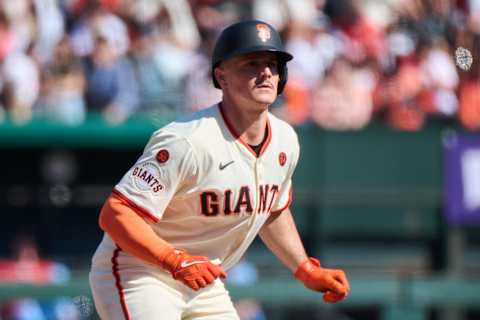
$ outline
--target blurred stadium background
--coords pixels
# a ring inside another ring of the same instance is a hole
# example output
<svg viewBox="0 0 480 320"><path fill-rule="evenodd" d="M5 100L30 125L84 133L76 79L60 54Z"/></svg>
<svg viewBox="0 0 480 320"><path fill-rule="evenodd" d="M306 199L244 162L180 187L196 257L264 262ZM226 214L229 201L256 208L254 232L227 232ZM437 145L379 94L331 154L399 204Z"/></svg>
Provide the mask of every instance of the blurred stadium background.
<svg viewBox="0 0 480 320"><path fill-rule="evenodd" d="M99 209L114 184L135 161L152 131L178 116L217 102L221 93L211 86L209 57L215 37L226 24L246 18L258 18L270 22L282 32L288 50L296 57L289 66L289 83L271 111L297 127L302 147L301 161L295 175L294 214L309 254L318 256L324 265L344 267L351 279L352 291L347 300L334 306L323 305L320 296L303 289L259 242L255 242L243 261L230 272L228 285L243 320L285 319L386 320L480 320L480 9L480 0L158 0L0 0L0 207L3 215L0 232L0 320L96 319L87 279L90 258L102 235L96 223ZM472 52L473 65L456 64L455 51L459 46Z"/></svg>

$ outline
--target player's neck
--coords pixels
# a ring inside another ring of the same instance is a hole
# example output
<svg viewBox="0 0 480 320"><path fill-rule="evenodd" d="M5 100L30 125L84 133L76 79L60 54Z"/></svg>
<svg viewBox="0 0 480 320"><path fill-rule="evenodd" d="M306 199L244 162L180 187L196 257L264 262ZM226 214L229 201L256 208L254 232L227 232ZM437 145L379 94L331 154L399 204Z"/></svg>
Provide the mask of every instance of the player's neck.
<svg viewBox="0 0 480 320"><path fill-rule="evenodd" d="M243 141L251 145L256 145L261 143L264 137L268 118L268 108L257 112L247 108L243 108L235 104L231 103L227 98L222 101L222 109L225 116L230 124Z"/></svg>

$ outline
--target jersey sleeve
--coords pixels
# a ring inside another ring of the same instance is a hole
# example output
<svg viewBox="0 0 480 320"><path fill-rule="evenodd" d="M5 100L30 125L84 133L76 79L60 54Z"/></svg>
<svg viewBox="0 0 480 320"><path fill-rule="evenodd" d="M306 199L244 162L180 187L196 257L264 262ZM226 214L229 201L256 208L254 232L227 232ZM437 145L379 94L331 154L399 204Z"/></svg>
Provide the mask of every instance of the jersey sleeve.
<svg viewBox="0 0 480 320"><path fill-rule="evenodd" d="M180 188L185 189L185 185L192 184L196 176L197 168L195 153L188 140L173 133L162 131L160 130L154 134L145 148L143 154L124 176L114 189L114 194L122 199L139 214L148 221L152 223L158 222L162 217L165 210L171 201L177 194Z"/></svg>
<svg viewBox="0 0 480 320"><path fill-rule="evenodd" d="M298 139L295 134L295 139L294 148L291 149L289 156L287 153L287 159L289 158L293 160L289 162L288 170L286 176L279 189L279 194L271 210L272 213L276 214L280 213L289 207L293 199L293 193L292 178L299 159L299 148Z"/></svg>

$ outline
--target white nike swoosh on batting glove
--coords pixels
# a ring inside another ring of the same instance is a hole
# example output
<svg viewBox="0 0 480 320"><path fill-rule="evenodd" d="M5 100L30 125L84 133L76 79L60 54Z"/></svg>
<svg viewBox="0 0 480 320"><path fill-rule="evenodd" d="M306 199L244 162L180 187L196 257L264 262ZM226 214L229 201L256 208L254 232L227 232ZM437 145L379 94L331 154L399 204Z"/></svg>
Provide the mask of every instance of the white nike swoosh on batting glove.
<svg viewBox="0 0 480 320"><path fill-rule="evenodd" d="M206 261L192 261L190 262L186 261L182 261L180 265L181 268L185 268L190 266L192 265L204 263L208 262Z"/></svg>

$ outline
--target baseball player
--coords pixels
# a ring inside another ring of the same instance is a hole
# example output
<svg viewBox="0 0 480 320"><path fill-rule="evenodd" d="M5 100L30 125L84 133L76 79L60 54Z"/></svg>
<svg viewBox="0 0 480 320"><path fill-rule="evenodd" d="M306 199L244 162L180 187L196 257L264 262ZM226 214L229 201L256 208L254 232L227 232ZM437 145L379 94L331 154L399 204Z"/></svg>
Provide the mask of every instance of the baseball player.
<svg viewBox="0 0 480 320"><path fill-rule="evenodd" d="M258 233L266 245L307 288L322 292L325 302L341 301L349 293L349 285L343 270L324 268L317 259L307 256L289 209L292 198L292 176L299 157L299 144L293 128L269 113L268 108L282 91L287 81L287 62L294 57L284 51L279 34L270 24L255 20L240 22L227 27L217 41L212 58L212 74L214 85L224 93L221 102L181 120L169 124L153 133L141 156L116 186L101 210L99 223L105 234L92 260L90 283L98 313L102 319L116 320L121 319L239 319L222 279L227 276L227 272L241 257Z"/></svg>

